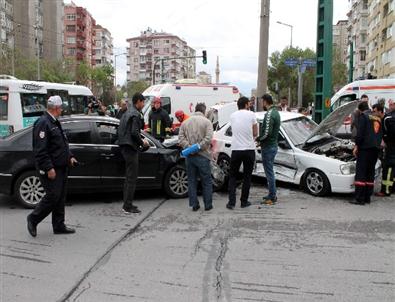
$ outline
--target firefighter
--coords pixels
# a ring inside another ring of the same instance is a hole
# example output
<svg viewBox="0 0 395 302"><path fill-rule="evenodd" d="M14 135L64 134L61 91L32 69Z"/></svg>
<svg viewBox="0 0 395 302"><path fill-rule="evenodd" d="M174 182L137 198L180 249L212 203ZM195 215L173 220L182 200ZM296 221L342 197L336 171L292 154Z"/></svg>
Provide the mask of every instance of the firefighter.
<svg viewBox="0 0 395 302"><path fill-rule="evenodd" d="M152 136L162 142L165 140L167 133L168 135L171 131L172 122L168 113L161 106L161 98L155 98L153 104L152 110L149 115L148 127L147 132L151 133Z"/></svg>
<svg viewBox="0 0 395 302"><path fill-rule="evenodd" d="M189 115L185 114L183 110L178 110L175 112L175 116L181 125L185 120L187 120L189 117Z"/></svg>
<svg viewBox="0 0 395 302"><path fill-rule="evenodd" d="M393 100L389 100L389 109L384 117L383 122L383 138L385 145L383 163L382 184L381 191L377 193L377 196L383 197L386 196L390 196L394 188L395 174L394 169L395 171L395 103Z"/></svg>
<svg viewBox="0 0 395 302"><path fill-rule="evenodd" d="M373 192L374 187L375 165L377 161L382 138L382 131L381 118L374 113L369 111L369 107L367 102L361 102L358 107L361 113L359 117L357 133L355 141L355 147L353 153L356 157L355 193L355 201L349 201L353 204L364 205L370 203L370 198Z"/></svg>

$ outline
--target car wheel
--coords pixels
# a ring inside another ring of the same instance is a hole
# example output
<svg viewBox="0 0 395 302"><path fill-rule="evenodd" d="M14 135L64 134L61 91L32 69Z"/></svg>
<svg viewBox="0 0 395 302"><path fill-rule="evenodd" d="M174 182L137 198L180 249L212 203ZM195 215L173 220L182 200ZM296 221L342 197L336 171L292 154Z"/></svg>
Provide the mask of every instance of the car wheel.
<svg viewBox="0 0 395 302"><path fill-rule="evenodd" d="M164 184L164 189L169 196L173 198L183 198L187 196L188 194L188 186L187 173L185 168L177 165L177 166L172 167L168 172L165 177Z"/></svg>
<svg viewBox="0 0 395 302"><path fill-rule="evenodd" d="M15 183L14 190L14 196L17 201L23 206L31 209L36 207L36 206L41 200L45 195L44 189L35 171L29 171L21 174L18 178Z"/></svg>
<svg viewBox="0 0 395 302"><path fill-rule="evenodd" d="M315 169L311 169L306 172L303 178L303 185L306 191L312 195L317 196L323 196L327 195L330 191L330 184L328 179L324 173L320 171Z"/></svg>
<svg viewBox="0 0 395 302"><path fill-rule="evenodd" d="M230 158L229 156L225 154L221 154L218 158L217 162L218 166L222 169L225 174L226 178L228 177L230 168Z"/></svg>

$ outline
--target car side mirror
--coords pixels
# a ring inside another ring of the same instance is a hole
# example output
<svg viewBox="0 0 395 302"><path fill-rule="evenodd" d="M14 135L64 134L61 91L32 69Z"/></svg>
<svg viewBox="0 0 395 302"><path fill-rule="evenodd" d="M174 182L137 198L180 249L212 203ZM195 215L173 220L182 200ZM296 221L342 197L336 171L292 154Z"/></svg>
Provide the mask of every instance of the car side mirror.
<svg viewBox="0 0 395 302"><path fill-rule="evenodd" d="M292 149L288 142L286 140L282 140L278 142L278 146L282 149Z"/></svg>

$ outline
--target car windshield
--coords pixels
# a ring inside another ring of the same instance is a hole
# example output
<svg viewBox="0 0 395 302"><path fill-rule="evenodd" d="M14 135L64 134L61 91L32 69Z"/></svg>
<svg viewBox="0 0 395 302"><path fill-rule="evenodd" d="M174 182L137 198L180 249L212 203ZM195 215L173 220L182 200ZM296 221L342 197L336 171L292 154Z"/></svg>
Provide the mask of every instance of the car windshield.
<svg viewBox="0 0 395 302"><path fill-rule="evenodd" d="M150 107L152 102L155 97L153 96L144 96L145 98L145 102L144 106L142 110L142 112L145 116L145 114L148 110Z"/></svg>
<svg viewBox="0 0 395 302"><path fill-rule="evenodd" d="M308 118L304 117L300 117L298 118L285 121L284 121L280 124L290 139L292 143L296 146L303 144L306 140L312 133L313 131L318 125L314 122Z"/></svg>

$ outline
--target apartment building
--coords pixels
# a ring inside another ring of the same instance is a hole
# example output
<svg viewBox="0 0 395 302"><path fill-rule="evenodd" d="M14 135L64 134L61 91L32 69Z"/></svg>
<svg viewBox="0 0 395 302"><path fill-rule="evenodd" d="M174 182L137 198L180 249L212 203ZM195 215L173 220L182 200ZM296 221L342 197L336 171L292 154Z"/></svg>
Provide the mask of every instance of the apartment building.
<svg viewBox="0 0 395 302"><path fill-rule="evenodd" d="M95 57L95 63L96 67L103 66L107 64L113 65L113 39L110 32L105 28L99 25L96 25L95 30L95 42L94 49Z"/></svg>
<svg viewBox="0 0 395 302"><path fill-rule="evenodd" d="M395 78L395 6L395 0L369 0L368 7L369 19L368 17L369 29L368 47L367 66L367 71L378 78L388 78L390 77Z"/></svg>
<svg viewBox="0 0 395 302"><path fill-rule="evenodd" d="M63 57L63 45L64 41L63 34L63 23L64 5L63 0L43 0L43 58L53 61L57 60L61 60Z"/></svg>
<svg viewBox="0 0 395 302"><path fill-rule="evenodd" d="M71 4L64 6L64 57L75 59L77 63L85 62L90 66L94 66L96 63L96 59L94 54L95 38L95 31L96 21L85 8L77 6L72 1Z"/></svg>
<svg viewBox="0 0 395 302"><path fill-rule="evenodd" d="M366 66L367 62L367 47L368 25L368 0L351 0L351 6L350 10L347 15L348 17L348 35L349 39L352 44L353 53L348 52L347 58L347 62L350 62L350 55L353 56L353 78L354 80L358 78L365 77L367 74Z"/></svg>
<svg viewBox="0 0 395 302"><path fill-rule="evenodd" d="M195 50L188 46L186 42L175 35L163 32L156 32L149 28L141 33L140 36L127 39L129 46L127 49L127 64L130 68L127 72L127 81L145 81L149 83L153 83L153 75L155 83L168 82L173 82L178 79L189 78L195 78L196 70L196 59L194 58L196 54ZM170 59L163 62L163 71L159 59ZM185 57L187 56L194 57L187 59L177 59L177 57Z"/></svg>
<svg viewBox="0 0 395 302"><path fill-rule="evenodd" d="M11 0L0 0L0 48L3 46L10 48L13 48L14 44L14 33L13 10L13 1Z"/></svg>
<svg viewBox="0 0 395 302"><path fill-rule="evenodd" d="M333 46L335 50L335 51L340 57L341 62L345 64L347 64L347 59L349 47L348 34L347 27L348 29L348 20L340 20L336 23L338 24L333 25Z"/></svg>

